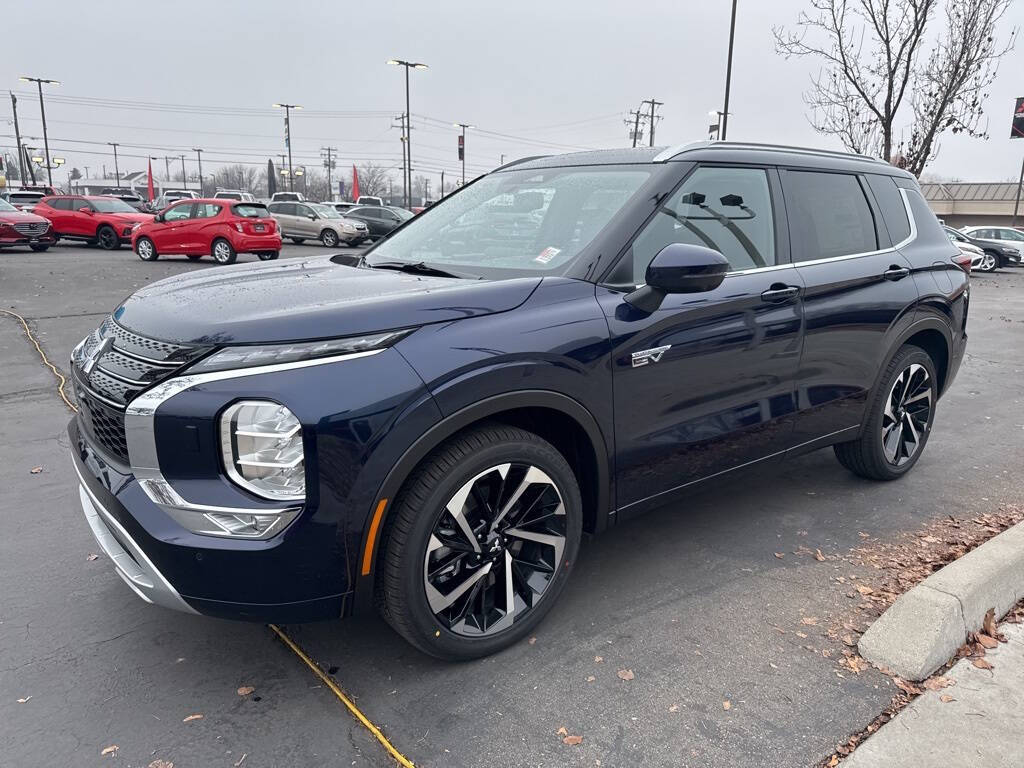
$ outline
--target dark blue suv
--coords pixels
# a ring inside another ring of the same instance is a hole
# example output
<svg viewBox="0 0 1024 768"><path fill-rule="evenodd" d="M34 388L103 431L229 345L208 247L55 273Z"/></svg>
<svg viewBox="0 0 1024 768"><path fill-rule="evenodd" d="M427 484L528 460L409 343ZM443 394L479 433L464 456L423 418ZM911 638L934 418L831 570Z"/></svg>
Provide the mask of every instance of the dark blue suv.
<svg viewBox="0 0 1024 768"><path fill-rule="evenodd" d="M918 461L932 428L938 398L949 387L964 355L970 269L943 231L911 175L871 158L803 149L727 143L702 143L674 148L595 152L524 160L499 168L409 221L361 257L341 255L186 274L148 286L132 296L74 350L72 379L81 410L69 428L85 514L96 537L129 587L153 604L214 616L288 622L340 617L375 605L397 631L426 653L456 660L491 653L526 635L554 604L575 563L583 531L597 533L656 505L684 500L696 482L831 445L843 466L867 479L898 479Z"/></svg>

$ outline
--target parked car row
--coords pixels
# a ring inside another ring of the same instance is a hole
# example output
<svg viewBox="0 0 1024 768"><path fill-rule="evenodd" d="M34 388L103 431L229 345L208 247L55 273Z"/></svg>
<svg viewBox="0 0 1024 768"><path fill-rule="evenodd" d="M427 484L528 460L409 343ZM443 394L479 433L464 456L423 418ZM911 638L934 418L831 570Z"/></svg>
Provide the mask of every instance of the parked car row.
<svg viewBox="0 0 1024 768"><path fill-rule="evenodd" d="M958 230L945 226L945 230L951 241L960 248L961 252L971 257L972 270L989 273L1006 266L1019 266L1024 264L1024 232L1011 227L971 226Z"/></svg>

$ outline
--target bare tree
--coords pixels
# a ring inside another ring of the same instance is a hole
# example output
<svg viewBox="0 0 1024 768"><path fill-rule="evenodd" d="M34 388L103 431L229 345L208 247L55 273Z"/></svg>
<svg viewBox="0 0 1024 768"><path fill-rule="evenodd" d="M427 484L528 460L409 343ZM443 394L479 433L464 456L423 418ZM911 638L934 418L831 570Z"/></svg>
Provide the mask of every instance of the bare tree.
<svg viewBox="0 0 1024 768"><path fill-rule="evenodd" d="M927 35L928 28L940 5L940 0L810 0L812 11L799 13L795 31L774 28L777 51L787 57L818 58L824 66L803 98L812 110L811 123L820 133L837 136L851 151L874 155L899 164L918 176L938 152L938 137L947 130L987 139L986 126L982 127L983 104L1002 56L1012 48L1017 29L1011 30L1006 45L996 42L995 27L1013 0L944 0L945 30L937 35Z"/></svg>
<svg viewBox="0 0 1024 768"><path fill-rule="evenodd" d="M359 191L361 195L384 197L387 193L391 169L371 162L367 162L358 168Z"/></svg>
<svg viewBox="0 0 1024 768"><path fill-rule="evenodd" d="M250 191L257 186L260 176L260 168L239 164L233 164L219 167L213 175L215 187L220 188L237 189L245 191Z"/></svg>

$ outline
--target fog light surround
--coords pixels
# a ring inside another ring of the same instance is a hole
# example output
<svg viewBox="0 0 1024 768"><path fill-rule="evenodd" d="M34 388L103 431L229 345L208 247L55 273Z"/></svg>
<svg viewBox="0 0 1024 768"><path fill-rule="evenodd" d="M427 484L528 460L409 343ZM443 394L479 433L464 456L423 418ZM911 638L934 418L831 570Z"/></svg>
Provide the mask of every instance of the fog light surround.
<svg viewBox="0 0 1024 768"><path fill-rule="evenodd" d="M267 400L246 400L234 403L223 412L220 421L220 432L223 461L228 477L242 488L260 497L277 501L305 500L305 473L303 439L301 424L286 406Z"/></svg>

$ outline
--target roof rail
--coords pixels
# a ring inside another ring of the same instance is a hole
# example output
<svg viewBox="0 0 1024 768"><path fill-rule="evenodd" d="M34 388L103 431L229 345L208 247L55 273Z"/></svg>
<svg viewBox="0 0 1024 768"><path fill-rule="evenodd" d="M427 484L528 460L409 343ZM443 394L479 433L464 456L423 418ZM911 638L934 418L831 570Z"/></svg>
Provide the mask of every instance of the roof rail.
<svg viewBox="0 0 1024 768"><path fill-rule="evenodd" d="M501 166L493 170L497 171L510 168L531 161L549 157L549 155L537 155L535 156L528 156L513 160Z"/></svg>
<svg viewBox="0 0 1024 768"><path fill-rule="evenodd" d="M745 142L715 141L697 141L666 148L654 158L653 162L664 162L685 153L704 149L753 149L765 151L786 152L832 157L851 158L881 163L886 162L879 158L867 155L843 151L827 150L794 146Z"/></svg>

